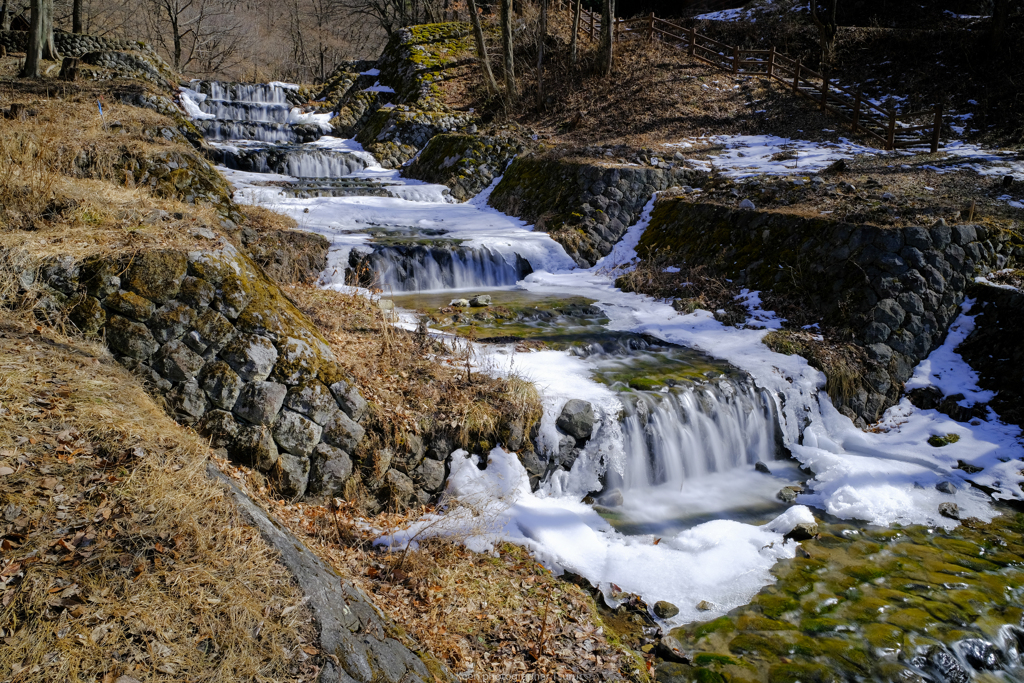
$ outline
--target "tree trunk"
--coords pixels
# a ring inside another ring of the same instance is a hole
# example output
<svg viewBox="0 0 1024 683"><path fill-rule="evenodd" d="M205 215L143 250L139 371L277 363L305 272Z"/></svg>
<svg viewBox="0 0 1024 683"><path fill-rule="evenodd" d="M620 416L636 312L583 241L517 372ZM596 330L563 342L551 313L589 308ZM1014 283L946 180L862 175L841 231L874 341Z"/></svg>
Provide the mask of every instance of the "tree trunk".
<svg viewBox="0 0 1024 683"><path fill-rule="evenodd" d="M582 6L582 0L576 0L574 10L574 15L572 27L571 50L571 63L576 64L578 57L578 37Z"/></svg>
<svg viewBox="0 0 1024 683"><path fill-rule="evenodd" d="M82 6L83 0L73 0L72 15L72 32L76 34L80 34L84 32L82 21Z"/></svg>
<svg viewBox="0 0 1024 683"><path fill-rule="evenodd" d="M2 0L2 6L0 6L0 27L3 30L10 30L11 21L10 4L9 0Z"/></svg>
<svg viewBox="0 0 1024 683"><path fill-rule="evenodd" d="M61 55L55 45L53 27L53 0L41 0L41 8L43 12L43 58L52 61L58 61L62 59Z"/></svg>
<svg viewBox="0 0 1024 683"><path fill-rule="evenodd" d="M518 95L515 77L512 31L512 0L501 0L501 14L502 36L504 68L504 77L507 95L511 99L516 99Z"/></svg>
<svg viewBox="0 0 1024 683"><path fill-rule="evenodd" d="M838 0L825 0L825 11L823 16L818 10L818 0L811 0L810 5L814 24L818 27L821 52L821 68L831 64L834 55L838 31L836 20L836 13Z"/></svg>
<svg viewBox="0 0 1024 683"><path fill-rule="evenodd" d="M498 87L492 71L491 64L486 49L482 27L475 0L467 0L469 11L474 32L478 58L481 65L482 74L488 93L495 96L498 92Z"/></svg>
<svg viewBox="0 0 1024 683"><path fill-rule="evenodd" d="M538 46L537 50L538 52L537 69L538 73L538 105L543 107L544 101L543 68L544 51L547 34L547 8L548 0L541 0L540 7Z"/></svg>
<svg viewBox="0 0 1024 683"><path fill-rule="evenodd" d="M602 9L601 30L600 53L598 64L598 74L609 78L612 72L614 57L614 43L615 11L614 0L604 0Z"/></svg>
<svg viewBox="0 0 1024 683"><path fill-rule="evenodd" d="M30 7L30 28L28 36L25 63L20 76L28 78L39 78L40 70L43 52L44 34L44 20L42 4L46 0L31 0Z"/></svg>
<svg viewBox="0 0 1024 683"><path fill-rule="evenodd" d="M994 0L990 38L990 49L994 51L1000 48L1004 40L1007 26L1010 7L1010 0Z"/></svg>

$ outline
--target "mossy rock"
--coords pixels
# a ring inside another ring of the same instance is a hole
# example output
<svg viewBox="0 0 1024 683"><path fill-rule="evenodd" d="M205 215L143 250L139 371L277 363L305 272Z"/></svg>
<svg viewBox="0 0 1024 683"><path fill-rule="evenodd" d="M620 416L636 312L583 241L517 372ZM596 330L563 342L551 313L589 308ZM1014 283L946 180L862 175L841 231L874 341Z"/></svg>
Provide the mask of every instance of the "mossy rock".
<svg viewBox="0 0 1024 683"><path fill-rule="evenodd" d="M865 625L863 629L864 637L871 646L879 649L894 650L903 648L904 644L904 632L899 628L890 624L876 623Z"/></svg>
<svg viewBox="0 0 1024 683"><path fill-rule="evenodd" d="M711 621L693 626L692 638L698 640L713 633L726 632L730 632L736 630L734 622L728 617L721 617ZM672 632L674 634L681 630L680 636L685 639L687 635L683 629L677 629Z"/></svg>
<svg viewBox="0 0 1024 683"><path fill-rule="evenodd" d="M172 250L155 250L143 252L134 259L126 277L127 288L158 304L166 303L177 295L188 269L188 260L186 254Z"/></svg>
<svg viewBox="0 0 1024 683"><path fill-rule="evenodd" d="M787 595L776 595L760 594L755 599L753 604L759 606L763 614L768 617L774 619L782 615L783 613L795 610L799 608L799 603L791 597Z"/></svg>
<svg viewBox="0 0 1024 683"><path fill-rule="evenodd" d="M744 615L739 618L736 623L738 630L743 631L780 631L795 630L794 626L786 622L768 618L758 615Z"/></svg>
<svg viewBox="0 0 1024 683"><path fill-rule="evenodd" d="M837 683L840 679L824 665L818 664L783 663L772 666L768 672L768 683Z"/></svg>
<svg viewBox="0 0 1024 683"><path fill-rule="evenodd" d="M730 651L734 654L752 656L772 660L786 653L787 649L786 645L783 641L751 633L744 633L733 638L728 645Z"/></svg>

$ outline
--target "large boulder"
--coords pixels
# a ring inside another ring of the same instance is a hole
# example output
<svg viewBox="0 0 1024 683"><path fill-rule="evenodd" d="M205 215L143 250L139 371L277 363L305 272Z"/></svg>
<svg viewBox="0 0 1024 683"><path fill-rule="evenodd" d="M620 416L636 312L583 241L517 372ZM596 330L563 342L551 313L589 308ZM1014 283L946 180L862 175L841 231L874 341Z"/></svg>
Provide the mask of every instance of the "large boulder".
<svg viewBox="0 0 1024 683"><path fill-rule="evenodd" d="M592 404L580 399L572 399L566 403L556 421L556 426L564 432L575 438L577 442L589 440L591 438L595 421L595 415Z"/></svg>

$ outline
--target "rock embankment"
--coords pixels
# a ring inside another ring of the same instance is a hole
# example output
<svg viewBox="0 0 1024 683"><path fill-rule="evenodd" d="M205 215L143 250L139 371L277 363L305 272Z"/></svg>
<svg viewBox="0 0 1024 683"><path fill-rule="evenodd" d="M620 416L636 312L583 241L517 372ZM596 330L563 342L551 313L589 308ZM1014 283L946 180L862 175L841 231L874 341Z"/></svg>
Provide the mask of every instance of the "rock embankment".
<svg viewBox="0 0 1024 683"><path fill-rule="evenodd" d="M705 174L691 169L626 165L575 159L561 159L534 155L516 158L510 165L489 199L490 205L501 211L536 224L537 228L550 233L582 267L590 267L609 252L641 214L644 207L655 193L679 185L695 184Z"/></svg>
<svg viewBox="0 0 1024 683"><path fill-rule="evenodd" d="M705 267L739 287L773 292L790 297L817 314L825 324L842 331L865 352L869 364L854 388L836 406L851 418L873 423L899 396L915 365L943 342L965 299L967 285L976 275L1024 257L1024 251L1009 232L973 225L947 226L943 220L929 227L884 228L778 213L736 209L673 198L659 203L637 249L641 258L660 258L684 265Z"/></svg>
<svg viewBox="0 0 1024 683"><path fill-rule="evenodd" d="M129 259L89 259L79 264L69 257L48 262L39 273L53 302L70 308L70 319L85 333L101 333L116 357L148 378L178 421L195 427L234 458L267 474L282 496L339 495L352 471L351 455L365 433L360 423L368 405L317 330L250 258L211 232L211 247L200 251L151 250Z"/></svg>

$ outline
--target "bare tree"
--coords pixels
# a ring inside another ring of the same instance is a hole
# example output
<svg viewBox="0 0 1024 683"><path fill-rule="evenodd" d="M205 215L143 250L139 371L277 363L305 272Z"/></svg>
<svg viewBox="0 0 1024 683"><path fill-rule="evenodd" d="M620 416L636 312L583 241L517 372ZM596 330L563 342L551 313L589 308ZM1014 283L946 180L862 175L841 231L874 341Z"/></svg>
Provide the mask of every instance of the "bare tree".
<svg viewBox="0 0 1024 683"><path fill-rule="evenodd" d="M191 66L204 73L216 73L237 63L241 39L241 22L228 2L219 0L149 0L149 11L146 18L151 39L163 47L175 70L182 71Z"/></svg>
<svg viewBox="0 0 1024 683"><path fill-rule="evenodd" d="M511 99L516 99L518 95L515 77L512 25L513 14L512 9L512 0L501 0L501 24L504 68L504 77L507 96Z"/></svg>
<svg viewBox="0 0 1024 683"><path fill-rule="evenodd" d="M491 66L490 60L487 51L482 27L475 0L467 0L468 4L468 8L474 32L477 53L481 66L482 74L488 93L495 96L498 92L498 87Z"/></svg>
<svg viewBox="0 0 1024 683"><path fill-rule="evenodd" d="M1001 48L1005 39L1007 27L1009 23L1009 19L1012 9L1020 4L1019 0L993 0L993 7L992 20L990 32L990 46L993 51Z"/></svg>
<svg viewBox="0 0 1024 683"><path fill-rule="evenodd" d="M578 36L581 17L582 5L582 0L576 0L574 7L571 44L571 63L576 64L578 57Z"/></svg>
<svg viewBox="0 0 1024 683"><path fill-rule="evenodd" d="M601 31L598 64L598 73L606 77L611 76L614 58L615 0L604 0L602 8Z"/></svg>
<svg viewBox="0 0 1024 683"><path fill-rule="evenodd" d="M833 60L838 32L838 27L836 19L838 0L810 0L812 19L819 32L819 40L821 51L821 58L822 66L830 64ZM825 11L820 11L819 2L823 2Z"/></svg>
<svg viewBox="0 0 1024 683"><path fill-rule="evenodd" d="M540 8L537 53L538 51L537 64L538 94L537 99L539 105L543 106L544 100L543 69L544 50L547 34L547 0L540 0Z"/></svg>
<svg viewBox="0 0 1024 683"><path fill-rule="evenodd" d="M0 29L7 31L10 30L11 20L11 10L9 0L2 0L2 4L0 4Z"/></svg>
<svg viewBox="0 0 1024 683"><path fill-rule="evenodd" d="M72 15L72 33L79 34L83 33L82 11L83 0L73 0Z"/></svg>

